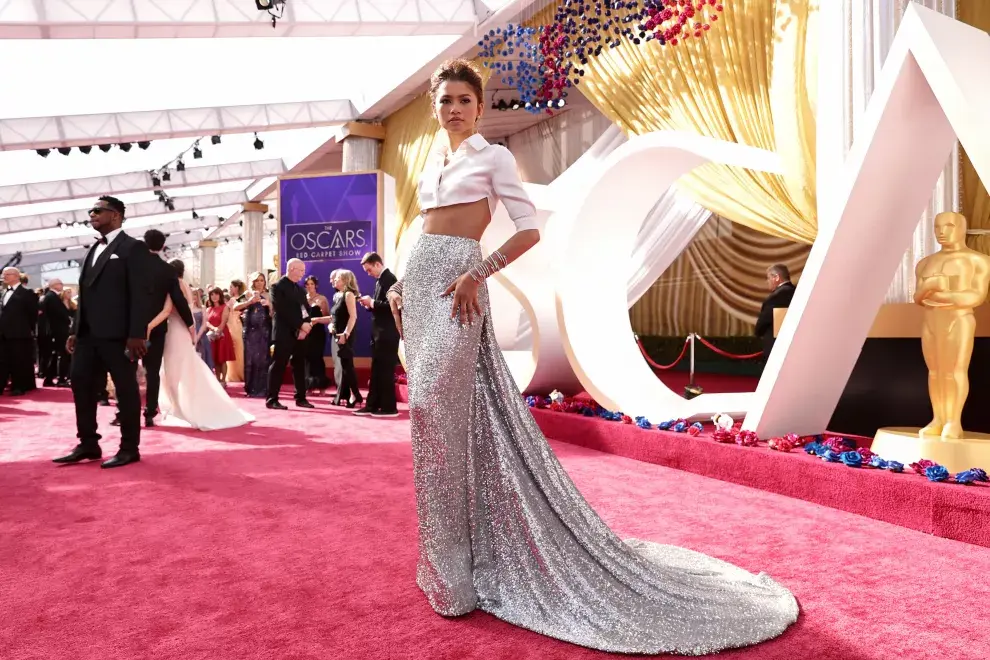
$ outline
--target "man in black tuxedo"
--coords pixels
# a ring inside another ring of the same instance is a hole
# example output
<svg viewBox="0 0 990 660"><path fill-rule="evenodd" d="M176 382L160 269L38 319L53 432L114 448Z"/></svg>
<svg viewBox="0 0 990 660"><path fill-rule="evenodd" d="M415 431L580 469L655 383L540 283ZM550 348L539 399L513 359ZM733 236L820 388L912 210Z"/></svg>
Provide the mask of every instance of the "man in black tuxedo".
<svg viewBox="0 0 990 660"><path fill-rule="evenodd" d="M353 414L380 417L394 417L398 415L395 392L395 368L398 362L398 349L400 338L387 298L387 292L398 280L384 265L382 258L376 252L370 252L362 258L361 264L366 273L377 279L373 297L365 295L360 300L360 304L372 312L372 356L371 375L366 405Z"/></svg>
<svg viewBox="0 0 990 660"><path fill-rule="evenodd" d="M151 256L145 244L125 234L121 229L125 214L125 205L116 198L105 196L99 199L89 211L91 226L102 236L86 255L81 269L77 313L66 348L72 355L71 382L75 405L79 443L70 454L53 460L57 463L75 463L102 458L97 420L97 402L102 383L96 382L97 374L106 369L114 382L119 409L121 441L118 453L102 464L102 468L113 468L139 461L140 428L140 396L136 373L136 361L144 357L147 351L148 324L160 309L152 309L153 284Z"/></svg>
<svg viewBox="0 0 990 660"><path fill-rule="evenodd" d="M49 281L47 290L41 302L42 315L48 324L52 345L47 364L42 365L45 386L67 387L70 367L70 357L67 351L66 346L71 327L71 313L61 298L64 288L62 281L57 278Z"/></svg>
<svg viewBox="0 0 990 660"><path fill-rule="evenodd" d="M312 329L307 308L307 301L305 292L298 284L305 274L305 263L298 259L292 259L287 262L287 273L271 288L271 295L274 318L273 337L274 343L273 359L269 369L266 408L282 410L287 409L278 399L285 370L291 359L296 405L305 408L315 408L306 398L305 359L305 338Z"/></svg>
<svg viewBox="0 0 990 660"><path fill-rule="evenodd" d="M176 270L160 257L165 246L166 238L162 232L156 229L151 229L144 233L144 242L152 256L148 275L151 282L152 290L150 301L153 317L164 308L166 299L170 298L176 311L188 328L195 328L195 322L190 308L181 288ZM146 354L141 361L146 373L146 385L144 423L146 427L154 427L154 419L159 411L158 405L161 380L160 375L168 325L167 321L155 326L148 338L150 343ZM119 412L117 418L111 423L116 426L120 425ZM191 337L195 340L195 332L191 330Z"/></svg>
<svg viewBox="0 0 990 660"><path fill-rule="evenodd" d="M2 269L2 277L5 287L0 297L0 393L4 390L9 379L11 387L10 395L19 396L33 389L35 376L33 360L34 350L33 342L38 313L38 299L36 294L21 283L21 274L17 268L10 267Z"/></svg>
<svg viewBox="0 0 990 660"><path fill-rule="evenodd" d="M788 308L791 302L796 287L791 281L789 269L783 264L775 264L767 269L767 283L770 293L761 306L755 329L755 335L761 338L763 346L763 359L768 358L775 342L773 330L774 322L774 308Z"/></svg>

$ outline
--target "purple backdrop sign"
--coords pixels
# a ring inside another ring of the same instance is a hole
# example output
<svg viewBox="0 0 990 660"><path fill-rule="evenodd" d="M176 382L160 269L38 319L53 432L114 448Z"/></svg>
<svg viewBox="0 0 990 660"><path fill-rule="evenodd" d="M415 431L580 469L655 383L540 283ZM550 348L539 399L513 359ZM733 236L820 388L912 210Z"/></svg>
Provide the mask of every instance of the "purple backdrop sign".
<svg viewBox="0 0 990 660"><path fill-rule="evenodd" d="M381 173L360 173L279 179L279 214L281 237L279 254L281 272L285 273L285 264L289 259L298 258L306 263L306 276L315 275L319 282L319 291L332 302L334 291L329 281L330 272L337 269L348 269L356 275L361 294L373 295L374 279L364 273L359 263L365 253L379 250L382 223L381 216L383 188ZM356 355L370 357L371 314L358 304L358 316L354 346Z"/></svg>

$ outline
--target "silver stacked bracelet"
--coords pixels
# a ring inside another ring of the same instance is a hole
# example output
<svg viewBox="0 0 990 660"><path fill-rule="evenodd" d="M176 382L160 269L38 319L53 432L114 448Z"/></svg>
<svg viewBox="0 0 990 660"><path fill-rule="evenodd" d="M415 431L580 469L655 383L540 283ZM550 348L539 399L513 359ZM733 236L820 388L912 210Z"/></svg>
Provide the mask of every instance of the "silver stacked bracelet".
<svg viewBox="0 0 990 660"><path fill-rule="evenodd" d="M403 285L401 280L395 283L388 291L385 297L390 301L395 297L401 297L403 290Z"/></svg>
<svg viewBox="0 0 990 660"><path fill-rule="evenodd" d="M469 272L472 279L479 284L483 282L490 276L503 269L508 265L508 260L499 250L495 250L491 255L481 262L473 267Z"/></svg>

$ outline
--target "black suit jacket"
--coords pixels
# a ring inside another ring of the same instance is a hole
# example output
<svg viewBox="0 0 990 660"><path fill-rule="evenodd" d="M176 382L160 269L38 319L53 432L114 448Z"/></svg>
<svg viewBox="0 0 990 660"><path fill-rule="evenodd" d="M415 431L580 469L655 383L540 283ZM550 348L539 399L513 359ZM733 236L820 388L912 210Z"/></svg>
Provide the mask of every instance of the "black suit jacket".
<svg viewBox="0 0 990 660"><path fill-rule="evenodd" d="M48 325L51 336L58 338L66 338L69 334L72 321L72 316L70 311L62 301L58 293L50 290L45 293L41 303L41 308Z"/></svg>
<svg viewBox="0 0 990 660"><path fill-rule="evenodd" d="M762 304L755 328L755 335L763 339L764 352L765 356L771 351L774 342L773 331L774 308L789 308L796 286L789 282L785 282L768 295Z"/></svg>
<svg viewBox="0 0 990 660"><path fill-rule="evenodd" d="M371 311L373 315L372 332L372 342L387 342L391 341L398 342L399 336L387 297L388 290L397 282L397 278L388 269L384 269L376 282Z"/></svg>
<svg viewBox="0 0 990 660"><path fill-rule="evenodd" d="M271 289L271 296L274 315L274 327L273 334L275 340L295 338L303 325L309 319L304 317L303 312L307 307L306 292L299 286L284 275Z"/></svg>
<svg viewBox="0 0 990 660"><path fill-rule="evenodd" d="M153 293L152 298L152 307L158 306L152 318L164 307L166 298L170 298L176 310L187 327L192 327L195 321L188 303L182 291L177 273L173 267L152 252L151 257L152 266L151 271ZM162 323L157 327L167 331L167 323Z"/></svg>
<svg viewBox="0 0 990 660"><path fill-rule="evenodd" d="M95 263L91 263L95 245L87 253L81 272L76 316L72 335L108 340L144 339L147 335L147 325L161 309L161 304L155 309L153 299L152 256L144 243L121 232L103 251Z"/></svg>
<svg viewBox="0 0 990 660"><path fill-rule="evenodd" d="M19 286L14 290L6 304L0 308L0 339L33 339L38 313L38 299L36 293L23 286Z"/></svg>

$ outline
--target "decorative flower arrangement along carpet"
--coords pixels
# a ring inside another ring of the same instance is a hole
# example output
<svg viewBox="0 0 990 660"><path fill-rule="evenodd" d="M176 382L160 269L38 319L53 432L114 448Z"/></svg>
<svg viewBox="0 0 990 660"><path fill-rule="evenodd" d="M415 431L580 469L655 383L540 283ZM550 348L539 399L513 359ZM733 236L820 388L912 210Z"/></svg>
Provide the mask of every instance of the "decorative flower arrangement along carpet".
<svg viewBox="0 0 990 660"><path fill-rule="evenodd" d="M881 469L896 473L904 473L905 466L899 462L885 460L866 447L859 447L856 440L832 434L801 436L792 433L784 436L769 438L765 444L770 450L788 452L801 447L807 454L816 456L829 463L841 464L851 468ZM706 430L701 422L690 422L684 419L671 419L655 425L644 416L632 417L621 412L610 411L592 401L567 397L554 390L548 397L526 396L526 402L532 408L575 414L628 424L634 424L645 431L653 429L699 436ZM952 475L947 468L926 458L908 466L912 470L933 482L950 482L964 485L990 481L984 469L975 467ZM754 431L744 430L729 415L719 414L712 417L714 430L710 433L712 440L719 443L732 443L747 447L759 447L761 442Z"/></svg>

